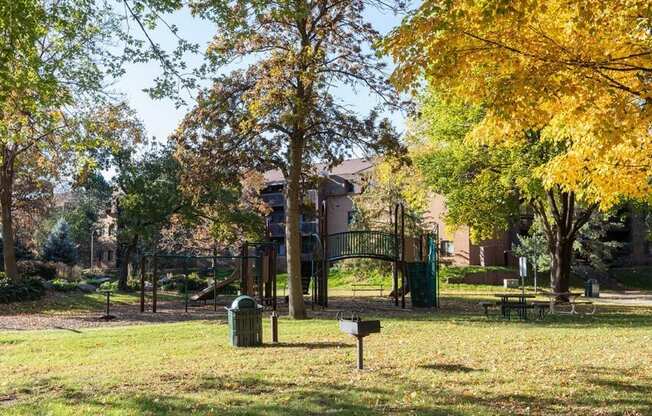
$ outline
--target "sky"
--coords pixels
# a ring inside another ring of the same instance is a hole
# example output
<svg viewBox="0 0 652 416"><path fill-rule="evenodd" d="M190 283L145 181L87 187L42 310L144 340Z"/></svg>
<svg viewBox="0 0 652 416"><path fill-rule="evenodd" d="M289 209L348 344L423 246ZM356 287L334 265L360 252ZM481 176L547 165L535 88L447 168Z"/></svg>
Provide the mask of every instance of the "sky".
<svg viewBox="0 0 652 416"><path fill-rule="evenodd" d="M145 125L148 135L156 137L158 141L165 141L174 130L189 108L176 108L172 100L153 100L142 90L153 85L154 78L161 73L157 63L153 62L146 64L135 64L128 67L126 73L113 87L116 92L122 94L136 112ZM175 24L179 29L178 35L186 40L198 43L204 49L215 32L215 28L211 22L193 18L187 10L183 10L163 17L168 24ZM360 114L366 114L377 103L366 90L354 91L347 88L337 90L336 95L353 108ZM384 34L400 23L401 17L393 15L390 11L367 10L366 16L376 29ZM163 49L170 51L174 48L176 39L167 29L161 26L149 34ZM405 127L405 119L403 114L399 113L386 114L401 133ZM188 56L186 63L190 66L198 66L201 62L201 56ZM135 31L137 27L131 27L131 31Z"/></svg>

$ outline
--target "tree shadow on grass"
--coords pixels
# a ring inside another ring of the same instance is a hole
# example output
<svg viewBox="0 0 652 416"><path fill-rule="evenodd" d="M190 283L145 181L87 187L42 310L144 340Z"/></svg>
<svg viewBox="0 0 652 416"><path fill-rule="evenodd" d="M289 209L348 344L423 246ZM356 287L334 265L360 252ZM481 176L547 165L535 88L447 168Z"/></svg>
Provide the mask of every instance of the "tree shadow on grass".
<svg viewBox="0 0 652 416"><path fill-rule="evenodd" d="M417 380L402 379L398 382L394 373L383 374L389 379L376 381L372 387L362 385L362 381L352 384L318 380L268 379L259 375L218 375L210 374L188 379L183 374L160 385L152 385L150 394L145 386L132 385L129 389L104 387L87 388L71 386L59 379L51 378L36 381L32 387L9 393L12 400L3 410L26 414L46 414L53 406L62 411L77 414L130 414L175 415L187 414L236 416L245 415L282 415L289 416L335 414L342 415L447 415L456 416L476 414L538 414L542 415L573 414L644 414L652 408L652 396L644 394L652 382L649 377L640 378L640 374L624 372L624 380L613 380L613 369L588 367L581 372L583 376L576 384L575 394L558 396L546 389L536 389L528 393L474 392L460 385L436 386ZM437 366L436 370L468 372L468 367L452 365ZM421 401L404 400L408 392L418 392Z"/></svg>
<svg viewBox="0 0 652 416"><path fill-rule="evenodd" d="M420 365L419 368L445 372L457 372L466 373L478 371L483 371L476 369L458 364L439 364L435 363L431 364Z"/></svg>
<svg viewBox="0 0 652 416"><path fill-rule="evenodd" d="M351 348L355 345L341 342L329 342L300 342L288 343L284 342L274 343L265 343L260 347L265 348L294 348L317 349L330 349L347 348Z"/></svg>
<svg viewBox="0 0 652 416"><path fill-rule="evenodd" d="M421 414L460 416L464 414L450 409L403 405L398 407L392 397L392 389L370 389L334 384L316 383L309 386L265 381L257 379L240 379L234 377L221 379L217 382L200 385L195 391L188 391L177 394L144 393L141 391L136 394L119 394L109 391L96 391L92 393L61 386L50 388L51 392L57 392L56 397L49 397L45 400L35 400L10 406L19 413L28 414L47 414L50 407L55 405L57 409L67 409L76 414L84 414L75 410L83 407L85 414L123 414L178 415L186 414L242 416L246 415L285 416L320 415L328 414L349 415ZM199 398L195 394L207 392L213 393Z"/></svg>

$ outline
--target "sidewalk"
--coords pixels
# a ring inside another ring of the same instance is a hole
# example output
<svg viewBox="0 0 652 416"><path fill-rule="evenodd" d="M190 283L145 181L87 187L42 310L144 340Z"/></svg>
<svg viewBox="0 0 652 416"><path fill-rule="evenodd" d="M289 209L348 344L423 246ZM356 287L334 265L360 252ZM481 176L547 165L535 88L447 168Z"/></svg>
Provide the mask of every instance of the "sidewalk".
<svg viewBox="0 0 652 416"><path fill-rule="evenodd" d="M596 303L601 304L626 305L631 306L647 306L652 307L652 292L646 291L626 290L628 291L621 291L617 292L611 291L605 292L601 292L599 298L595 299Z"/></svg>

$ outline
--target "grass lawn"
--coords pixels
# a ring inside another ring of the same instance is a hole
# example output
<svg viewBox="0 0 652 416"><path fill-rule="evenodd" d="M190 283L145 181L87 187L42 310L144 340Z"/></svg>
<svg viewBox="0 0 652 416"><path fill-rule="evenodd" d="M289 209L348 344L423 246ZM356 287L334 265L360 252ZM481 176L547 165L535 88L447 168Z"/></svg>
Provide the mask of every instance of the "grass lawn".
<svg viewBox="0 0 652 416"><path fill-rule="evenodd" d="M471 313L450 305L472 303L463 297L444 297L444 310L428 313L407 312L381 316L383 330L365 339L366 370L356 371L354 339L340 333L330 312L318 319L280 322L280 345L238 350L228 346L226 324L206 321L79 330L0 332L0 415L169 415L192 414L237 415L372 415L387 414L470 415L518 414L547 415L652 415L652 312L649 308L604 309L594 317L553 317L542 322L509 322L483 318L477 310Z"/></svg>

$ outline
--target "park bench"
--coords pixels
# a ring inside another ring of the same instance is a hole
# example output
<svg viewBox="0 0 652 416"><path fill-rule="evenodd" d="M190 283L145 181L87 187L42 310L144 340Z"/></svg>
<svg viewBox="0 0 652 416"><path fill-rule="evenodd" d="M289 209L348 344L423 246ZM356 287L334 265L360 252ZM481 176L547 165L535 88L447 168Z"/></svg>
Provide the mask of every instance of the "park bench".
<svg viewBox="0 0 652 416"><path fill-rule="evenodd" d="M544 291L544 294L550 298L549 306L551 314L556 314L581 315L593 315L596 311L596 306L592 301L579 299L583 294L579 292L562 292L564 293L548 292ZM577 305L592 307L591 311L580 313L577 309ZM566 306L570 307L570 311L560 310L556 308L561 306L562 307ZM561 297L567 297L569 300L560 300Z"/></svg>
<svg viewBox="0 0 652 416"><path fill-rule="evenodd" d="M356 296L356 292L374 292L378 291L380 296L382 297L383 295L383 286L381 285L365 284L353 284L352 287L353 296Z"/></svg>
<svg viewBox="0 0 652 416"><path fill-rule="evenodd" d="M582 300L564 301L556 300L553 305L550 306L553 313L575 315L591 315L595 314L596 310L596 305L592 301ZM579 305L590 307L590 312L588 311L582 312L578 311L577 306L581 306ZM570 311L563 311L556 308L560 306L570 306Z"/></svg>

